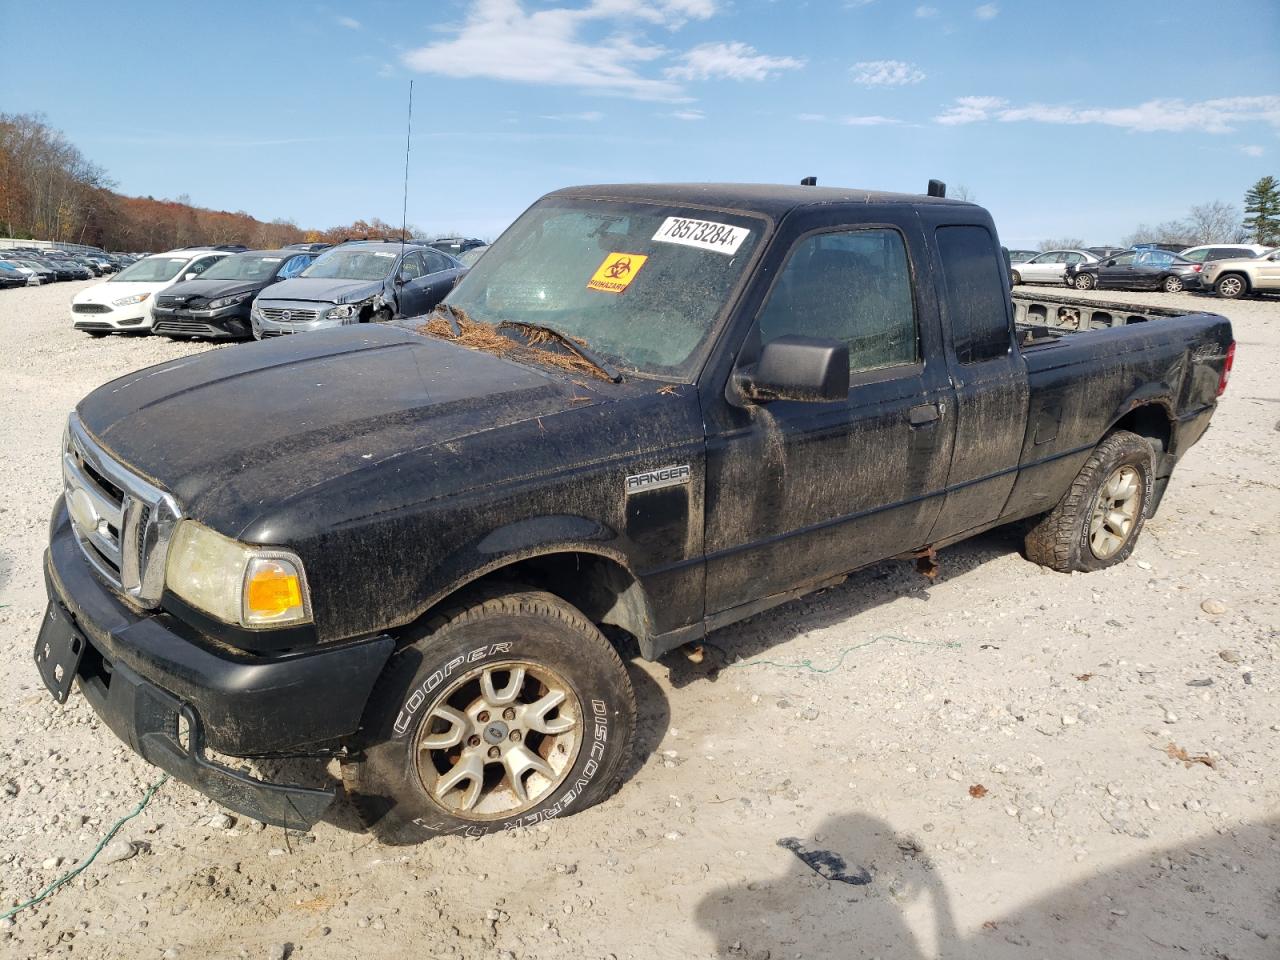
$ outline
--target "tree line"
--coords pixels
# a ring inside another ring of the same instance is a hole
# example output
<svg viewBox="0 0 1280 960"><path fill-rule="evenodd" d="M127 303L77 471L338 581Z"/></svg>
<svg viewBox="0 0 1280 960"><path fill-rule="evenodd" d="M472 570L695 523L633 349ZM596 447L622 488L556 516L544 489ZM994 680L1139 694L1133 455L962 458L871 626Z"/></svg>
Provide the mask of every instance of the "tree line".
<svg viewBox="0 0 1280 960"><path fill-rule="evenodd" d="M1240 208L1230 203L1215 201L1193 206L1183 218L1150 225L1140 224L1120 241L1122 246L1131 247L1139 243L1160 242L1190 247L1216 243L1233 244L1250 242L1265 246L1280 246L1280 185L1274 177L1266 176L1259 179L1246 193L1243 216ZM1041 251L1084 248L1086 242L1074 236L1043 239L1038 246Z"/></svg>
<svg viewBox="0 0 1280 960"><path fill-rule="evenodd" d="M240 243L253 248L274 248L297 242L330 242L366 236L400 238L401 229L375 217L321 230L305 229L284 218L264 222L243 211L228 212L195 206L186 195L173 200L121 195L104 170L86 158L76 146L38 114L0 114L0 236L92 245L108 250L157 251L192 245ZM406 229L406 238L418 235L412 224Z"/></svg>

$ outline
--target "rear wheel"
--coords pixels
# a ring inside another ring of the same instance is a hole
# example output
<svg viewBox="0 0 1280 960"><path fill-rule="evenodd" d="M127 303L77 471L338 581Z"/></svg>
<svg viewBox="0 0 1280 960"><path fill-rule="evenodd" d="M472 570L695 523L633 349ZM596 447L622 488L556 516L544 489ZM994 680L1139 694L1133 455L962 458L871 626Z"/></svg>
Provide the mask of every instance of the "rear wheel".
<svg viewBox="0 0 1280 960"><path fill-rule="evenodd" d="M1088 290L1093 289L1096 285L1096 281L1092 274L1084 273L1078 273L1074 279L1074 288L1078 290Z"/></svg>
<svg viewBox="0 0 1280 960"><path fill-rule="evenodd" d="M1012 271L1010 276L1011 280L1011 285L1018 285L1022 283L1022 279L1020 275L1017 271Z"/></svg>
<svg viewBox="0 0 1280 960"><path fill-rule="evenodd" d="M1162 287L1163 291L1167 293L1175 293L1183 291L1184 284L1181 278L1175 275L1170 275L1163 280Z"/></svg>
<svg viewBox="0 0 1280 960"><path fill-rule="evenodd" d="M397 653L375 687L361 731L367 742L358 759L342 766L347 789L362 817L384 840L411 843L449 832L477 836L572 813L606 799L616 788L629 753L635 725L635 700L629 677L613 646L577 609L548 593L513 586L509 591L480 594L437 617L416 640Z"/></svg>
<svg viewBox="0 0 1280 960"><path fill-rule="evenodd" d="M1247 285L1243 277L1237 274L1229 274L1219 278L1215 285L1215 291L1218 296L1228 299L1236 299L1242 297L1247 291Z"/></svg>
<svg viewBox="0 0 1280 960"><path fill-rule="evenodd" d="M1092 453L1060 503L1040 520L1026 535L1025 546L1028 559L1061 572L1099 570L1128 559L1143 525L1151 503L1154 462L1152 447L1144 438L1127 431L1117 431L1104 439Z"/></svg>

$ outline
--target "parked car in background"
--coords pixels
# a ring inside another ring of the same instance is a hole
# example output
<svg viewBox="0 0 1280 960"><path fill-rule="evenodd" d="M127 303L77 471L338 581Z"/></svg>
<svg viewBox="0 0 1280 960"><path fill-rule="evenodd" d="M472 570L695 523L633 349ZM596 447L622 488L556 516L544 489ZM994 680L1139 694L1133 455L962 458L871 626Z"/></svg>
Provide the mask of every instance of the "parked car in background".
<svg viewBox="0 0 1280 960"><path fill-rule="evenodd" d="M1136 248L1122 254L1089 263L1068 264L1065 278L1067 285L1082 290L1101 288L1160 290L1171 293L1183 291L1190 283L1197 283L1200 265L1168 251L1154 248Z"/></svg>
<svg viewBox="0 0 1280 960"><path fill-rule="evenodd" d="M1187 248L1181 251L1180 256L1193 261L1202 263L1226 259L1251 259L1267 252L1268 248L1260 245L1242 244L1210 244Z"/></svg>
<svg viewBox="0 0 1280 960"><path fill-rule="evenodd" d="M271 284L297 276L317 257L313 252L291 249L251 251L230 255L215 263L196 279L179 282L155 297L153 308L153 332L171 337L190 337L242 339L252 337L251 312L253 298Z"/></svg>
<svg viewBox="0 0 1280 960"><path fill-rule="evenodd" d="M324 252L296 278L277 284L256 298L251 315L254 338L309 331L331 327L423 315L444 298L468 269L450 255L428 247L394 241L351 241Z"/></svg>
<svg viewBox="0 0 1280 960"><path fill-rule="evenodd" d="M29 278L27 274L21 271L15 266L0 262L0 289L6 289L21 286L25 286L29 283Z"/></svg>
<svg viewBox="0 0 1280 960"><path fill-rule="evenodd" d="M473 267L483 254L490 248L488 244L471 248L458 255L457 258L460 262L469 268Z"/></svg>
<svg viewBox="0 0 1280 960"><path fill-rule="evenodd" d="M1099 259L1104 259L1117 254L1125 252L1127 248L1110 246L1097 246L1095 247L1088 247L1082 248L1087 252L1092 254Z"/></svg>
<svg viewBox="0 0 1280 960"><path fill-rule="evenodd" d="M475 238L446 237L429 241L426 245L458 258L463 253L469 250L487 245L483 240Z"/></svg>
<svg viewBox="0 0 1280 960"><path fill-rule="evenodd" d="M48 284L57 281L56 271L49 265L33 259L24 257L11 260L19 266L30 268L38 276L40 284Z"/></svg>
<svg viewBox="0 0 1280 960"><path fill-rule="evenodd" d="M74 328L98 337L113 331L149 331L152 324L152 297L180 280L194 279L219 260L229 255L226 251L209 249L183 249L142 259L103 282L80 292L72 299L71 310Z"/></svg>
<svg viewBox="0 0 1280 960"><path fill-rule="evenodd" d="M2 259L0 259L0 267L15 271L23 275L25 279L25 285L38 285L42 282L41 277L34 268L28 266L18 261Z"/></svg>
<svg viewBox="0 0 1280 960"><path fill-rule="evenodd" d="M1204 265L1201 275L1202 286L1206 289L1212 289L1218 296L1228 299L1236 299L1252 293L1280 293L1280 248L1274 248L1256 257L1212 261Z"/></svg>
<svg viewBox="0 0 1280 960"><path fill-rule="evenodd" d="M1069 265L1096 262L1097 258L1084 250L1056 250L1040 253L1023 263L1017 264L1011 269L1011 284L1029 283L1061 284L1064 280L1066 270Z"/></svg>
<svg viewBox="0 0 1280 960"><path fill-rule="evenodd" d="M1008 256L1010 263L1015 264L1025 262L1038 255L1041 251L1031 250L1012 249L1008 251Z"/></svg>
<svg viewBox="0 0 1280 960"><path fill-rule="evenodd" d="M1173 253L1178 253L1186 247L1185 243L1151 242L1133 244L1131 249L1138 250L1160 250Z"/></svg>

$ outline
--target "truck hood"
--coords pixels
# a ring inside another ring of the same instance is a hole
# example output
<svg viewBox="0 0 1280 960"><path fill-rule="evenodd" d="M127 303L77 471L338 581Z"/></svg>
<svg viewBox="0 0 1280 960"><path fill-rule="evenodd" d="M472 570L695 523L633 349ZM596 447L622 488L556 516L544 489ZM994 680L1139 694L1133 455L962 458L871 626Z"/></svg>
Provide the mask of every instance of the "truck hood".
<svg viewBox="0 0 1280 960"><path fill-rule="evenodd" d="M272 301L292 300L299 301L342 303L359 302L383 291L384 280L371 281L299 277L280 282L272 286L269 293L264 299Z"/></svg>
<svg viewBox="0 0 1280 960"><path fill-rule="evenodd" d="M254 519L327 484L344 482L349 492L344 502L370 501L374 492L413 473L419 495L431 496L476 484L465 464L438 450L463 437L587 407L608 395L526 366L400 329L374 326L313 332L179 359L138 371L99 387L76 407L83 425L121 462L174 495L184 513L235 537Z"/></svg>

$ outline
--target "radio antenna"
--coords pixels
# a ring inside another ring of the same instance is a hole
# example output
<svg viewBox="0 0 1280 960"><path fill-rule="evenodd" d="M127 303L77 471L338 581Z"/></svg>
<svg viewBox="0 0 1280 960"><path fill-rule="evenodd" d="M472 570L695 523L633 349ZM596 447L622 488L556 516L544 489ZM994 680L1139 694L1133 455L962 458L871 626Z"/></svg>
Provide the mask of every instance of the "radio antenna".
<svg viewBox="0 0 1280 960"><path fill-rule="evenodd" d="M413 88L413 79L409 83L408 110L406 141L404 182L403 193L401 245L403 249L407 227L407 202L409 175L409 166L412 120Z"/></svg>

